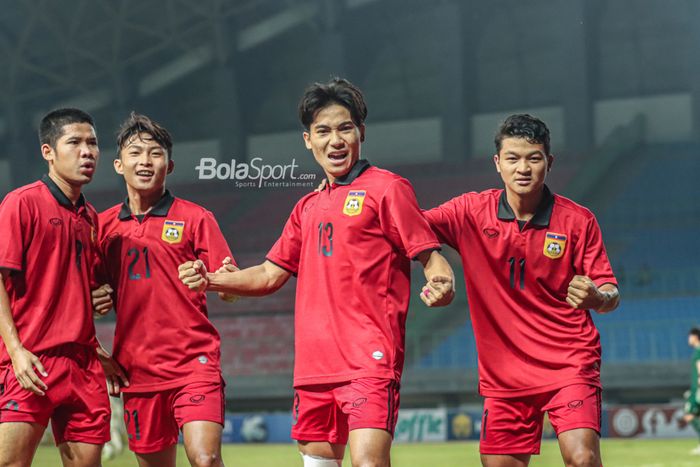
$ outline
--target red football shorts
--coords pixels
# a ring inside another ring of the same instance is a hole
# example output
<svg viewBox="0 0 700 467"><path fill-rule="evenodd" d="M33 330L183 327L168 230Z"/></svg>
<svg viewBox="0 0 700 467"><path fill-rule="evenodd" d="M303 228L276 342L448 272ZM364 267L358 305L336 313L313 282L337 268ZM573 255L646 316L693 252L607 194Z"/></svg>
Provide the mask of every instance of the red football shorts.
<svg viewBox="0 0 700 467"><path fill-rule="evenodd" d="M124 392L124 418L127 430L129 447L134 453L147 454L161 451L177 443L179 432L186 423L196 421L208 421L224 425L225 399L223 382L194 382L181 387L155 392Z"/></svg>
<svg viewBox="0 0 700 467"><path fill-rule="evenodd" d="M517 398L485 398L481 432L480 449L481 454L539 454L542 434L544 412L548 413L549 419L557 435L569 430L581 428L590 428L600 434L601 418L601 392L599 387L583 384L575 384L545 393Z"/></svg>
<svg viewBox="0 0 700 467"><path fill-rule="evenodd" d="M325 441L336 444L347 444L349 431L362 428L373 428L386 430L393 436L398 414L400 398L399 393L400 386L397 381L379 378L361 378L352 381L339 383L301 386L295 389L292 413L293 417L291 438L301 441Z"/></svg>
<svg viewBox="0 0 700 467"><path fill-rule="evenodd" d="M64 344L36 354L49 376L43 377L36 371L38 376L48 387L45 396L40 396L20 387L10 364L0 370L0 422L21 422L36 423L46 427L50 418L56 445L68 441L95 444L102 444L110 440L109 425L111 414L104 373L93 347L76 344Z"/></svg>

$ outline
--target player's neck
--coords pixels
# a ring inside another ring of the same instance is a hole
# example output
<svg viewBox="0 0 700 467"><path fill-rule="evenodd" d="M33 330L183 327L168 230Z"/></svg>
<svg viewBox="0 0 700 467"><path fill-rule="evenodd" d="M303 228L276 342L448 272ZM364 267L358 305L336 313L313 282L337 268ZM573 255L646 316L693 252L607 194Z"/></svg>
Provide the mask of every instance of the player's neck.
<svg viewBox="0 0 700 467"><path fill-rule="evenodd" d="M514 215L517 220L527 221L531 219L535 214L544 194L544 190L542 190L525 195L517 194L506 189L506 194L508 203L512 210Z"/></svg>
<svg viewBox="0 0 700 467"><path fill-rule="evenodd" d="M132 215L140 215L148 213L158 202L162 197L165 192L165 187L163 186L160 190L156 190L149 192L139 191L127 186L127 190L129 202L129 207L131 211Z"/></svg>
<svg viewBox="0 0 700 467"><path fill-rule="evenodd" d="M69 183L63 179L54 172L49 170L49 177L59 188L70 201L74 205L76 204L80 196L81 192L81 185L76 186Z"/></svg>

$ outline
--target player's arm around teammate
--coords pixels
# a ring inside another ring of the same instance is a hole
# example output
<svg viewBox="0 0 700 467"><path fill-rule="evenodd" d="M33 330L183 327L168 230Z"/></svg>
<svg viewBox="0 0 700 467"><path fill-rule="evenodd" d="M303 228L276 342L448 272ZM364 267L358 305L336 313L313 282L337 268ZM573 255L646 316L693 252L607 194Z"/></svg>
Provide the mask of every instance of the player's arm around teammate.
<svg viewBox="0 0 700 467"><path fill-rule="evenodd" d="M128 379L124 371L121 367L106 349L98 342L96 348L96 352L105 373L107 380L107 386L109 395L115 397L119 397L121 393L121 388L129 386ZM112 298L113 290L109 284L104 284L92 290L91 294L94 316L97 318L104 316L113 308L113 302Z"/></svg>

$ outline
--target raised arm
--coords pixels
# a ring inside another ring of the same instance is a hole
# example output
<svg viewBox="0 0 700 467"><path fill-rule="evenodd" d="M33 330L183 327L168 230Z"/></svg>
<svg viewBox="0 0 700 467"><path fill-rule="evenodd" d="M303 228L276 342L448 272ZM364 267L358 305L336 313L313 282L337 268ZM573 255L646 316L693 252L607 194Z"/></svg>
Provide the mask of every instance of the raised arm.
<svg viewBox="0 0 700 467"><path fill-rule="evenodd" d="M198 260L184 263L179 268L179 277L183 284L192 290L203 291L212 291L241 296L262 296L270 294L276 291L284 285L292 273L267 260L259 265L233 272L208 273L203 263Z"/></svg>

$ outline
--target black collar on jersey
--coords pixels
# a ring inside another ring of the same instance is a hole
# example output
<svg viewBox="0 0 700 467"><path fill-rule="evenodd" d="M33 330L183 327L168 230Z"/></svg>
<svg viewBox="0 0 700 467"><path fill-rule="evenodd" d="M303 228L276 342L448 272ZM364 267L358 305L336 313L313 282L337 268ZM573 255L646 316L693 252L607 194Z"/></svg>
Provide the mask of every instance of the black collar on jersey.
<svg viewBox="0 0 700 467"><path fill-rule="evenodd" d="M362 159L357 161L348 173L342 177L336 178L334 184L342 186L350 185L353 181L361 175L364 171L368 169L372 165L366 159Z"/></svg>
<svg viewBox="0 0 700 467"><path fill-rule="evenodd" d="M535 212L534 216L530 219L529 223L533 225L544 227L549 225L554 204L554 196L547 186L545 184L543 191L543 197ZM516 218L510 206L507 201L506 191L504 190L500 196L497 216L499 220L513 221Z"/></svg>
<svg viewBox="0 0 700 467"><path fill-rule="evenodd" d="M86 202L84 195L81 193L75 205L71 202L69 198L65 195L55 182L47 175L43 175L41 180L47 187L55 199L63 206L70 209L76 209L84 206Z"/></svg>
<svg viewBox="0 0 700 467"><path fill-rule="evenodd" d="M164 194L151 210L147 213L149 216L166 217L175 199L167 189ZM132 213L129 204L128 196L123 203L120 211L119 218L121 220L127 220L132 217Z"/></svg>

